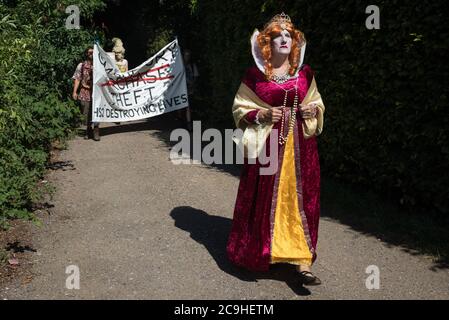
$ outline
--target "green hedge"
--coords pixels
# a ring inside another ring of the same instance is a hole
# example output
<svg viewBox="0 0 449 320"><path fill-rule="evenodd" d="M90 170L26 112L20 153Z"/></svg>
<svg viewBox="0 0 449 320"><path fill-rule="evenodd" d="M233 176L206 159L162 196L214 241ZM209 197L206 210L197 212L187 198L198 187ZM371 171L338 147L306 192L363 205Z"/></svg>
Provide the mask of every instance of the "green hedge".
<svg viewBox="0 0 449 320"><path fill-rule="evenodd" d="M6 227L9 219L17 218L35 219L30 210L34 201L38 200L39 194L36 184L44 172L52 142L65 139L77 124L79 119L78 106L70 100L71 86L71 76L87 45L93 42L93 30L69 30L65 28L65 21L68 16L65 12L65 7L71 4L77 4L81 10L82 21L89 21L95 11L103 7L102 1L43 1L3 1L0 5L0 54L1 58L0 71L0 227Z"/></svg>
<svg viewBox="0 0 449 320"><path fill-rule="evenodd" d="M375 3L354 0L344 1L221 1L198 1L191 1L194 10L192 18L197 21L194 46L202 77L202 116L219 124L232 126L230 107L244 69L252 63L249 45L249 37L255 27L261 28L268 19L283 10L293 18L308 40L306 61L316 72L317 82L327 108L323 135L318 139L323 172L348 182L374 189L407 206L424 205L449 214L449 171L448 98L449 64L447 60L449 49L448 6L442 1L379 1ZM379 5L381 21L380 30L369 30L365 28L366 7L371 4Z"/></svg>
<svg viewBox="0 0 449 320"><path fill-rule="evenodd" d="M327 107L324 134L318 139L323 172L348 182L377 190L406 205L423 205L449 213L449 179L445 172L449 169L448 120L447 116L449 67L447 60L449 31L446 23L449 12L443 1L379 1L375 3L364 1L304 1L177 0L163 3L156 1L138 3L146 10L141 14L147 30L159 31L148 35L150 52L157 50L159 43L171 34L176 34L184 48L189 47L193 52L200 70L201 95L196 97L195 113L212 125L233 127L230 106L244 71L252 62L248 40L255 27L259 28L275 14L284 11L290 15L305 34L308 41L306 61L316 72L318 85ZM0 3L0 151L0 225L9 217L32 217L28 211L35 197L35 186L45 167L51 142L56 139L64 139L78 121L78 108L68 99L71 83L70 78L85 46L93 41L93 29L85 29L94 13L105 6L101 0L75 1L80 7L84 27L80 30L66 30L63 25L67 16L63 9L74 1L38 0L8 0ZM372 3L381 8L381 30L365 29L365 8ZM149 19L157 12L157 19Z"/></svg>

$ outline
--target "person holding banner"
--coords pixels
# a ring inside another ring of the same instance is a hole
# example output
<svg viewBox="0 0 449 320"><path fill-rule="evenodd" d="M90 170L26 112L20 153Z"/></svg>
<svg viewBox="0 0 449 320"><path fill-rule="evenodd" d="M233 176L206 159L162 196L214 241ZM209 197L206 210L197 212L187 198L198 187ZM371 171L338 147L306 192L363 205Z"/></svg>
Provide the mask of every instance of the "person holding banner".
<svg viewBox="0 0 449 320"><path fill-rule="evenodd" d="M94 50L93 47L88 47L85 51L85 61L79 63L72 78L74 81L73 91L72 96L75 101L79 100L82 108L82 112L85 118L86 132L84 138L87 139L91 136L92 132L92 124L94 125L93 134L93 138L96 142L100 140L99 126L99 122L92 123L92 97L93 75L93 54ZM80 90L78 94L78 89Z"/></svg>
<svg viewBox="0 0 449 320"><path fill-rule="evenodd" d="M295 28L289 16L284 13L277 15L266 24L263 31L255 31L251 39L252 51L256 66L248 69L234 100L233 115L237 127L243 129L243 138L241 142L246 147L260 136L264 138L265 143L256 146L255 159L249 159L250 153L246 154L236 200L232 226L227 245L227 253L230 261L239 266L255 271L268 271L270 264L285 263L296 265L299 285L321 285L320 279L310 271L317 256L316 251L320 210L320 170L316 136L322 133L324 105L316 85L314 74L310 66L303 64L306 41L302 32ZM278 151L274 158L277 162L277 171L273 174L261 174L262 165L258 156L262 151L268 153Z"/></svg>
<svg viewBox="0 0 449 320"><path fill-rule="evenodd" d="M123 43L121 39L119 38L113 38L112 41L114 44L114 46L112 50L115 56L116 65L119 70L119 71L123 73L128 71L128 61L124 58L125 56L125 48L123 47Z"/></svg>
<svg viewBox="0 0 449 320"><path fill-rule="evenodd" d="M122 39L114 37L116 38L111 39L114 44L112 51L114 55L114 59L116 63L116 65L120 72L123 73L128 71L128 61L123 57L125 57L125 53L126 51L123 45ZM120 122L115 122L116 125L120 125L122 123Z"/></svg>
<svg viewBox="0 0 449 320"><path fill-rule="evenodd" d="M192 98L195 92L199 75L198 69L196 65L192 60L192 54L190 49L185 49L183 56L183 61L186 74L186 78L189 101L193 101ZM192 124L191 107L192 109L191 102L186 109L186 115L187 127L189 131L192 131Z"/></svg>

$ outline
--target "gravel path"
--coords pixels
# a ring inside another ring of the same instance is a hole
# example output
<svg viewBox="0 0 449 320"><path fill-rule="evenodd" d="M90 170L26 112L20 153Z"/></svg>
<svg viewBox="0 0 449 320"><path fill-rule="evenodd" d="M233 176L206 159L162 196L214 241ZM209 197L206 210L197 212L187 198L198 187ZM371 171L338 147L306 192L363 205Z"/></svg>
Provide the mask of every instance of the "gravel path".
<svg viewBox="0 0 449 320"><path fill-rule="evenodd" d="M104 126L101 143L78 137L70 142L68 150L61 152L59 160L67 163L61 169L50 171L47 178L58 188L52 203L51 214L43 217L43 227L32 227L34 250L31 254L33 280L28 283L18 281L0 289L0 299L261 299L449 299L449 270L435 269L430 258L405 252L402 248L389 246L375 238L356 232L349 227L327 218L321 218L318 248L318 259L314 269L324 283L318 287L300 288L295 284L294 271L290 266L277 265L268 273L253 274L233 267L226 259L225 246L231 222L238 181L235 170L224 170L204 165L173 165L169 159L169 147L164 140L170 132L162 130L167 121L167 117L159 121ZM365 283L368 274L364 272L369 265L377 265L380 271L380 290L367 290ZM66 268L70 265L77 265L80 271L80 290L66 289Z"/></svg>

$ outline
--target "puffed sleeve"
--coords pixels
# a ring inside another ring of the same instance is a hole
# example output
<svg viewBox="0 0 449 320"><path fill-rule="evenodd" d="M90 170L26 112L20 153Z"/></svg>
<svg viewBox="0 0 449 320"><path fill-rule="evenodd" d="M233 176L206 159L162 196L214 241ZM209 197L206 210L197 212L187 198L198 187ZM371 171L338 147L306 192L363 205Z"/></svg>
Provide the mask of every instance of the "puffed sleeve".
<svg viewBox="0 0 449 320"><path fill-rule="evenodd" d="M81 70L82 68L82 63L79 63L77 67L73 76L72 77L73 80L81 80L82 78Z"/></svg>

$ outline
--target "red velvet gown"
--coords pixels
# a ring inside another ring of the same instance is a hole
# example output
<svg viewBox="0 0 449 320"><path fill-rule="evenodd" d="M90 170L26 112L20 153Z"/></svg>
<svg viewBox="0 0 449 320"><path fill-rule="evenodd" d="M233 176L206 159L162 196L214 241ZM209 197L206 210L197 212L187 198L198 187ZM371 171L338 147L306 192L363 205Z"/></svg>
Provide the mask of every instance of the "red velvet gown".
<svg viewBox="0 0 449 320"><path fill-rule="evenodd" d="M277 260L272 257L275 225L279 224L280 217L284 216L282 224L286 225L292 231L291 235L279 235L276 237L285 236L280 245L301 241L289 238L301 237L309 254L311 263L316 260L316 249L320 211L320 168L316 136L304 140L302 125L303 120L298 112L293 132L289 133L289 140L292 136L294 141L290 143L294 169L291 170L296 186L294 192L287 193L287 206L295 201L299 206L293 219L282 212L276 212L280 207L278 201L281 196L279 191L286 176L284 173L281 180L281 171L288 143L278 146L278 169L275 175L259 175L260 163L249 164L246 158L242 169L233 218L233 222L227 245L228 258L235 264L253 271L267 271L272 263L283 262L300 264L287 256ZM303 65L298 74L298 78L293 78L279 86L266 80L265 75L255 66L248 69L242 81L261 99L272 106L282 106L286 90L292 88L297 82L299 99L300 103L306 95L313 78L313 72L309 65ZM289 90L287 107L293 104L295 90ZM274 125L272 134L278 134L280 127L280 121ZM270 148L270 136L266 139L267 154ZM297 219L301 222L295 226L291 221ZM248 115L247 119L252 120L253 116Z"/></svg>

